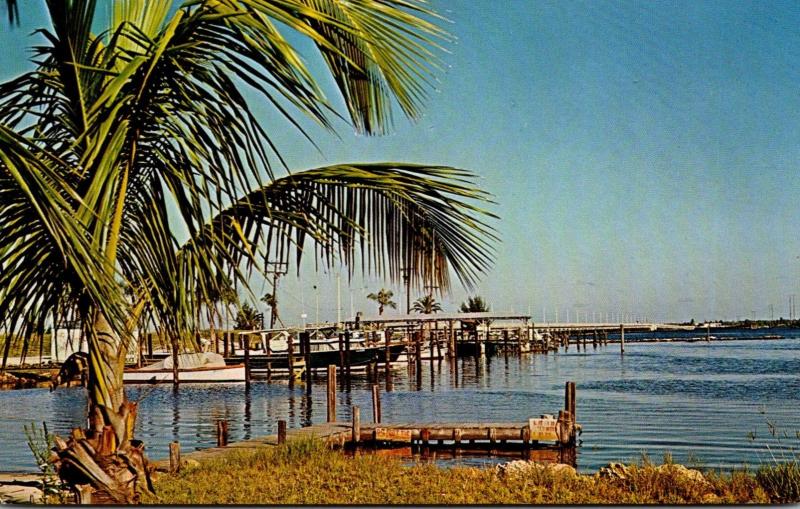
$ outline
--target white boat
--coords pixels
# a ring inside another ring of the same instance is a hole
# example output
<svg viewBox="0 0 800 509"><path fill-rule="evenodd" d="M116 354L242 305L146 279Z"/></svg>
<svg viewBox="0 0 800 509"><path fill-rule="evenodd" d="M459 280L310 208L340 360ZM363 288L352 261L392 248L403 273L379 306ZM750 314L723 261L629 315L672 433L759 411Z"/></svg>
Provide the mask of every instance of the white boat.
<svg viewBox="0 0 800 509"><path fill-rule="evenodd" d="M245 364L226 365L223 355L211 352L203 352L201 353L187 353L178 355L178 382L183 383L204 383L245 382ZM173 382L173 357L169 356L150 365L137 369L125 369L123 376L124 383L135 384L169 382Z"/></svg>

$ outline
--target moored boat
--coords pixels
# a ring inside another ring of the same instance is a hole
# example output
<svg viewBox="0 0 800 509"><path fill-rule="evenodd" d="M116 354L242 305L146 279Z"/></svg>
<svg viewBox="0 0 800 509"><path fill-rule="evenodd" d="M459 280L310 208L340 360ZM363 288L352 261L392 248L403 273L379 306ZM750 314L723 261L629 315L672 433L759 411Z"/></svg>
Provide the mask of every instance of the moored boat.
<svg viewBox="0 0 800 509"><path fill-rule="evenodd" d="M227 365L223 356L212 352L203 352L201 353L187 353L178 355L178 383L214 383L245 382L245 364ZM131 384L156 383L172 382L174 378L173 357L170 356L142 368L125 370L123 376L124 383Z"/></svg>

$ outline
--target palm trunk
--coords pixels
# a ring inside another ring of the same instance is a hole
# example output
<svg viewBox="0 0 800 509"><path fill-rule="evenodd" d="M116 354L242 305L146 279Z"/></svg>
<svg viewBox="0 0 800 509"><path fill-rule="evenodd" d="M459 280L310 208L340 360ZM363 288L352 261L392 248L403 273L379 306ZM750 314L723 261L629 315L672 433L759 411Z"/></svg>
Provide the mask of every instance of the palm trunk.
<svg viewBox="0 0 800 509"><path fill-rule="evenodd" d="M132 440L138 405L126 400L123 384L123 374L126 349L125 343L116 335L103 315L99 312L89 333L88 430L75 428L67 442L57 436L55 464L61 478L76 490L79 502L97 504L124 503L137 503L140 488L151 490L150 469L141 442Z"/></svg>

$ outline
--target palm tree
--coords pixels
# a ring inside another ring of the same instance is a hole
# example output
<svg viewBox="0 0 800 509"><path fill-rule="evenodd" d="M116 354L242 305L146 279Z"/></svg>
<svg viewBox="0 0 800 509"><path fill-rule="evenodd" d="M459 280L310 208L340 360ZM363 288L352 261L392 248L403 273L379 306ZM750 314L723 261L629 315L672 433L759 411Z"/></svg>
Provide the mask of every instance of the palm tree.
<svg viewBox="0 0 800 509"><path fill-rule="evenodd" d="M467 301L462 303L460 307L460 311L465 313L472 312L487 312L491 310L488 304L481 296L476 295L475 297L468 297ZM461 321L470 331L477 331L477 325L482 324L489 325L493 322L490 320L473 320L469 321Z"/></svg>
<svg viewBox="0 0 800 509"><path fill-rule="evenodd" d="M379 315L382 315L385 306L388 306L395 310L397 306L395 302L391 300L393 296L393 292L382 288L378 293L371 293L367 295L367 298L374 301L378 304Z"/></svg>
<svg viewBox="0 0 800 509"><path fill-rule="evenodd" d="M264 295L261 299L271 310L270 327L272 328L276 322L283 324L279 316L278 309L278 304L277 297L275 293L269 293Z"/></svg>
<svg viewBox="0 0 800 509"><path fill-rule="evenodd" d="M478 295L474 297L468 297L467 301L463 302L460 307L460 311L465 313L470 312L486 312L490 311L490 307L482 297Z"/></svg>
<svg viewBox="0 0 800 509"><path fill-rule="evenodd" d="M442 311L441 305L435 299L432 295L428 294L418 299L413 303L412 307L412 311L419 313L425 314L429 314L436 313Z"/></svg>
<svg viewBox="0 0 800 509"><path fill-rule="evenodd" d="M135 324L143 317L174 338L196 329L196 308L225 289L222 280L249 292L248 275L266 259L283 259L292 250L298 263L309 250L329 267L342 261L351 270L357 264L396 283L402 266L420 267L434 257L439 269L435 284L447 290L449 267L468 288L491 263L491 243L497 240L480 205L490 197L472 185L473 174L449 167L407 164L341 164L275 176L285 164L245 96L245 89L273 107L307 139L298 115L329 129L338 114L283 33L292 30L311 41L319 50L357 133L384 133L396 105L410 118L418 118L432 76L438 67L437 47L447 36L433 21L437 16L416 0L385 0L369 3L328 0L192 0L173 10L171 0L114 2L107 31L94 35L96 0L47 0L50 26L42 31L46 42L34 49L36 68L0 85L0 311L11 336L57 309L75 306L89 344L88 429L56 442L58 474L70 484L88 486L94 503L133 502L150 484L142 442L133 440L137 405L127 399L121 383L125 356ZM130 300L123 295L126 287L135 289ZM188 232L183 243L173 232Z"/></svg>
<svg viewBox="0 0 800 509"><path fill-rule="evenodd" d="M253 330L260 327L261 323L256 309L247 303L244 303L239 310L235 319L235 328L238 330Z"/></svg>

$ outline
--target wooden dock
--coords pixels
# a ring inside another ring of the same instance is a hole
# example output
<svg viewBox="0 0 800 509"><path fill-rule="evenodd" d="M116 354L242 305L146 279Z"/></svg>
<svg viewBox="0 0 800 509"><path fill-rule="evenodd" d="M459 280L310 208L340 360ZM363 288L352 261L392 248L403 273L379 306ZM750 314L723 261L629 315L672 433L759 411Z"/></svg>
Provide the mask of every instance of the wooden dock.
<svg viewBox="0 0 800 509"><path fill-rule="evenodd" d="M482 447L494 451L509 449L528 451L539 449L556 449L562 451L560 458L575 458L574 451L581 428L576 421L576 391L574 382L566 382L564 410L559 410L557 418L551 414L543 414L537 418L530 418L524 422L394 423L381 423L379 399L373 401L373 422L361 424L360 407L354 405L351 410L352 419L350 423L332 422L335 415L335 398L330 397L335 389L335 366L329 366L328 422L301 428L287 430L285 421L278 421L278 434L228 444L228 421L217 421L217 447L194 451L181 456L179 444L174 441L170 447L170 458L152 462L158 470L175 471L186 461L200 462L221 458L234 450L255 450L266 447L273 447L285 442L315 438L323 441L333 447L356 449L360 447L384 448L412 446L428 449L432 447L454 449Z"/></svg>

